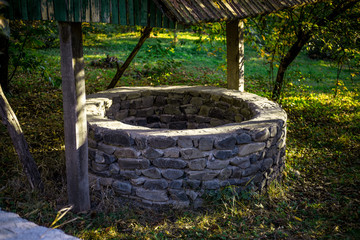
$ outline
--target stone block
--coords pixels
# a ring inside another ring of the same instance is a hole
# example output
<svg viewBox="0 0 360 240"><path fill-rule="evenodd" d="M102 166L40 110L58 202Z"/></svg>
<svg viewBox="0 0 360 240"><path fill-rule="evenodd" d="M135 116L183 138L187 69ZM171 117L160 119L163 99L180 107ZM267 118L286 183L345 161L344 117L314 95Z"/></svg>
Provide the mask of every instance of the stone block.
<svg viewBox="0 0 360 240"><path fill-rule="evenodd" d="M94 162L92 162L92 170L96 172L100 172L108 170L109 166L110 165L98 163Z"/></svg>
<svg viewBox="0 0 360 240"><path fill-rule="evenodd" d="M142 185L146 180L146 178L142 177L134 179L130 179L130 181L132 184L137 186L138 185Z"/></svg>
<svg viewBox="0 0 360 240"><path fill-rule="evenodd" d="M199 180L195 180L187 179L184 183L185 186L190 188L193 189L198 189L200 187L201 181Z"/></svg>
<svg viewBox="0 0 360 240"><path fill-rule="evenodd" d="M219 180L215 179L216 180L204 181L203 184L203 188L210 190L214 190L219 189L220 185L219 187Z"/></svg>
<svg viewBox="0 0 360 240"><path fill-rule="evenodd" d="M277 128L277 126L273 126L271 127L270 128L270 137L275 137L278 131Z"/></svg>
<svg viewBox="0 0 360 240"><path fill-rule="evenodd" d="M152 96L146 96L142 98L141 99L141 107L144 108L149 108L153 106L154 101L154 97Z"/></svg>
<svg viewBox="0 0 360 240"><path fill-rule="evenodd" d="M148 169L142 170L142 174L147 177L154 179L158 179L161 178L161 171L157 168L150 168Z"/></svg>
<svg viewBox="0 0 360 240"><path fill-rule="evenodd" d="M199 139L199 147L198 145L199 150L204 151L209 151L213 149L214 140L212 138L208 138L204 137Z"/></svg>
<svg viewBox="0 0 360 240"><path fill-rule="evenodd" d="M192 97L191 101L190 102L192 105L197 106L199 107L203 105L203 99L199 97Z"/></svg>
<svg viewBox="0 0 360 240"><path fill-rule="evenodd" d="M243 144L250 143L252 140L250 135L246 133L242 133L236 136L236 140L237 144Z"/></svg>
<svg viewBox="0 0 360 240"><path fill-rule="evenodd" d="M104 143L99 143L97 147L97 149L104 152L108 154L113 154L115 152L116 148L116 147L110 145L102 144Z"/></svg>
<svg viewBox="0 0 360 240"><path fill-rule="evenodd" d="M156 202L164 202L169 200L169 198L167 194L167 191L163 190L152 190L140 188L137 188L136 191L135 190L137 196L144 199Z"/></svg>
<svg viewBox="0 0 360 240"><path fill-rule="evenodd" d="M100 185L103 186L111 186L114 180L115 179L110 178L106 178L100 177L99 180Z"/></svg>
<svg viewBox="0 0 360 240"><path fill-rule="evenodd" d="M173 147L176 145L176 141L173 138L169 137L153 137L148 139L148 145L151 147L159 149L163 149Z"/></svg>
<svg viewBox="0 0 360 240"><path fill-rule="evenodd" d="M166 148L168 149L164 149L163 152L163 157L166 158L179 158L180 156L180 152L178 148Z"/></svg>
<svg viewBox="0 0 360 240"><path fill-rule="evenodd" d="M118 161L120 169L126 169L130 170L135 169L145 169L149 167L150 165L150 164L149 160L145 159L118 159Z"/></svg>
<svg viewBox="0 0 360 240"><path fill-rule="evenodd" d="M128 100L140 98L141 97L141 93L137 91L133 91L135 92L130 92L126 93L126 97Z"/></svg>
<svg viewBox="0 0 360 240"><path fill-rule="evenodd" d="M189 167L189 169L194 170L201 170L205 169L206 165L206 159L197 159L193 160L188 163Z"/></svg>
<svg viewBox="0 0 360 240"><path fill-rule="evenodd" d="M208 116L212 118L214 118L223 119L223 118L225 114L224 110L221 109L216 107L214 107L210 109Z"/></svg>
<svg viewBox="0 0 360 240"><path fill-rule="evenodd" d="M246 156L253 153L261 151L264 149L266 144L262 142L257 142L259 143L252 143L239 146L239 156Z"/></svg>
<svg viewBox="0 0 360 240"><path fill-rule="evenodd" d="M154 190L162 190L167 188L168 186L168 182L164 179L150 179L145 181L143 186L144 186L145 189Z"/></svg>
<svg viewBox="0 0 360 240"><path fill-rule="evenodd" d="M229 165L229 160L212 160L207 162L207 166L205 166L209 169L216 170L223 169Z"/></svg>
<svg viewBox="0 0 360 240"><path fill-rule="evenodd" d="M242 176L244 176L245 177L254 175L259 169L260 171L260 164L252 164L250 167L244 170L243 169Z"/></svg>
<svg viewBox="0 0 360 240"><path fill-rule="evenodd" d="M266 158L265 160L264 158L262 165L261 170L264 171L270 168L271 168L271 167L273 164L273 159L271 158Z"/></svg>
<svg viewBox="0 0 360 240"><path fill-rule="evenodd" d="M178 121L176 122L171 122L168 124L168 128L171 129L180 130L187 129L187 122L185 121Z"/></svg>
<svg viewBox="0 0 360 240"><path fill-rule="evenodd" d="M224 180L229 178L232 174L232 169L230 168L226 168L222 170L221 170L218 177L220 180Z"/></svg>
<svg viewBox="0 0 360 240"><path fill-rule="evenodd" d="M161 157L165 154L164 153L162 150L156 149L150 147L146 149L143 152L143 156L149 159L153 159Z"/></svg>
<svg viewBox="0 0 360 240"><path fill-rule="evenodd" d="M129 147L133 144L133 140L130 136L129 133L121 131L108 131L110 132L105 132L103 137L104 141L104 143L108 144L115 145L123 147Z"/></svg>
<svg viewBox="0 0 360 240"><path fill-rule="evenodd" d="M242 178L243 169L242 169L238 167L231 167L232 171L232 173L231 178L240 179Z"/></svg>
<svg viewBox="0 0 360 240"><path fill-rule="evenodd" d="M204 155L201 151L196 148L184 148L186 149L181 149L180 152L181 157L186 160L194 159L198 158L202 158Z"/></svg>
<svg viewBox="0 0 360 240"><path fill-rule="evenodd" d="M120 170L120 168L118 164L119 163L114 163L109 166L109 171L111 175L115 175L119 174Z"/></svg>
<svg viewBox="0 0 360 240"><path fill-rule="evenodd" d="M171 180L174 180L179 178L183 176L184 175L184 171L183 170L175 169L163 169L161 172L164 178Z"/></svg>
<svg viewBox="0 0 360 240"><path fill-rule="evenodd" d="M169 189L169 192L171 199L181 201L188 201L188 197L185 191L183 190L181 190Z"/></svg>
<svg viewBox="0 0 360 240"><path fill-rule="evenodd" d="M258 132L257 132L253 135L254 141L259 142L264 142L270 137L270 133L268 129L266 128L262 130Z"/></svg>
<svg viewBox="0 0 360 240"><path fill-rule="evenodd" d="M141 117L146 118L142 120L147 123L147 117L153 115L154 113L154 109L152 108L141 108L143 109L138 109L136 115L137 117Z"/></svg>
<svg viewBox="0 0 360 240"><path fill-rule="evenodd" d="M136 149L140 149L141 150L146 148L147 144L147 142L146 137L139 136L135 138L135 145Z"/></svg>
<svg viewBox="0 0 360 240"><path fill-rule="evenodd" d="M136 158L140 155L139 154L135 149L129 148L117 148L114 154L118 159L123 158Z"/></svg>
<svg viewBox="0 0 360 240"><path fill-rule="evenodd" d="M190 203L190 201L183 201L173 200L169 202L171 203L169 204L173 207L171 208L178 209L184 209L189 207Z"/></svg>
<svg viewBox="0 0 360 240"><path fill-rule="evenodd" d="M188 170L187 175L190 180L211 180L215 178L219 173L219 171L212 170L209 170L205 171L189 171Z"/></svg>
<svg viewBox="0 0 360 240"><path fill-rule="evenodd" d="M177 145L181 148L192 148L193 146L193 142L192 138L188 137L179 137L177 141Z"/></svg>
<svg viewBox="0 0 360 240"><path fill-rule="evenodd" d="M161 158L157 158L159 159L154 159L153 162L154 165L161 168L168 168L181 169L185 168L187 164L185 161L179 159Z"/></svg>
<svg viewBox="0 0 360 240"><path fill-rule="evenodd" d="M130 170L120 170L119 175L120 176L125 179L134 179L139 178L139 176L136 171Z"/></svg>
<svg viewBox="0 0 360 240"><path fill-rule="evenodd" d="M155 115L151 116L148 116L146 119L148 123L149 124L153 123L157 123L160 122L160 117Z"/></svg>
<svg viewBox="0 0 360 240"><path fill-rule="evenodd" d="M122 182L122 181L115 180L112 184L112 186L115 192L121 194L130 194L131 192L132 187L130 183L126 182Z"/></svg>
<svg viewBox="0 0 360 240"><path fill-rule="evenodd" d="M182 114L180 109L179 106L173 105L165 105L164 109L164 113L167 114L174 115L178 115Z"/></svg>
<svg viewBox="0 0 360 240"><path fill-rule="evenodd" d="M174 189L181 189L183 185L183 180L181 179L177 179L179 180L174 180L169 183L169 188Z"/></svg>
<svg viewBox="0 0 360 240"><path fill-rule="evenodd" d="M203 116L208 117L209 115L210 110L211 108L207 106L203 105L204 106L201 106L198 114L201 116Z"/></svg>
<svg viewBox="0 0 360 240"><path fill-rule="evenodd" d="M250 158L248 157L235 157L230 160L230 164L236 166L237 166L244 169L249 167L251 163L250 162Z"/></svg>
<svg viewBox="0 0 360 240"><path fill-rule="evenodd" d="M231 150L215 150L214 153L214 157L221 160L225 160L231 158L233 155L233 151Z"/></svg>
<svg viewBox="0 0 360 240"><path fill-rule="evenodd" d="M216 140L214 145L216 149L225 150L227 150L234 149L236 142L236 138L233 136L225 136L227 137L223 137Z"/></svg>
<svg viewBox="0 0 360 240"><path fill-rule="evenodd" d="M129 111L126 109L122 109L124 110L120 110L115 113L115 119L119 121L120 121L128 117L129 115Z"/></svg>

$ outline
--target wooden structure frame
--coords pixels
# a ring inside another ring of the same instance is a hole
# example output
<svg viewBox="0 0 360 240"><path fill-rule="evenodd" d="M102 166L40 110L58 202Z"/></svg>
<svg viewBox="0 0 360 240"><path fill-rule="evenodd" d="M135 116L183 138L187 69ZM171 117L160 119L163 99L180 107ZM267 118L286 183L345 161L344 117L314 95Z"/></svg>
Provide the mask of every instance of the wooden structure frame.
<svg viewBox="0 0 360 240"><path fill-rule="evenodd" d="M307 3L315 2L316 0L223 0L216 1L209 0L75 0L8 0L10 6L8 13L9 19L36 20L54 20L59 22L60 38L61 65L64 115L65 145L68 194L69 203L74 205L74 211L87 211L90 207L88 172L88 158L87 125L85 110L85 90L84 63L82 45L81 22L101 22L125 25L135 25L156 27L173 28L180 24L189 25L204 22L227 21L227 51L228 71L227 76L228 88L244 91L244 62L243 58L244 52L242 24L241 20L248 17L271 12L281 9Z"/></svg>

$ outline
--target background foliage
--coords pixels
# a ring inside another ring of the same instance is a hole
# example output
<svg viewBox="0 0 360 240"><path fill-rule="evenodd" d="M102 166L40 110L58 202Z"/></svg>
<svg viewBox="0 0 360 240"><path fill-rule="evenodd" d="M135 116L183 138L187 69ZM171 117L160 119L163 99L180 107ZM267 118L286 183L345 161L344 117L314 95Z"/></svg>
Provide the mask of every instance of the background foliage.
<svg viewBox="0 0 360 240"><path fill-rule="evenodd" d="M123 203L115 201L113 193L107 188L100 192L92 192L92 211L76 215L70 212L58 222L66 232L87 239L154 239L177 238L204 239L238 239L242 238L275 239L319 239L323 238L356 239L360 236L360 155L360 108L359 85L360 81L357 49L349 42L357 37L340 32L335 36L328 32L313 38L288 69L281 104L288 114L287 162L283 182L269 188L266 193L234 193L230 187L218 192L210 192L203 208L197 211L173 211L157 212L129 207ZM17 212L23 217L49 227L56 216L56 212L67 205L63 130L62 99L60 88L60 60L55 23L40 24L36 22L14 22L10 25L19 31L11 38L12 50L11 71L15 68L20 53L25 52L10 84L11 96L9 100L19 119L34 157L40 169L46 190L43 195L30 191L10 139L5 128L0 124L0 205L3 209ZM165 85L199 85L226 86L224 28L223 24L210 24L178 33L178 42L174 42L174 32L158 28L153 35L145 44L120 81L120 86ZM123 62L135 45L139 36L139 29L122 28L114 25L96 24L84 24L84 52L85 56L87 89L88 94L104 90L115 73L115 68L92 66L92 61L114 56ZM274 32L259 32L251 19L246 24L247 38L245 49L245 90L270 98L273 86L271 66L271 44L277 43L281 45ZM353 49L344 61L343 71L338 71L338 59L332 56L346 48ZM280 24L286 13L269 16L268 25L279 18ZM347 37L344 48L339 48L336 41ZM272 67L276 67L279 59L274 56ZM352 67L345 67L350 62Z"/></svg>

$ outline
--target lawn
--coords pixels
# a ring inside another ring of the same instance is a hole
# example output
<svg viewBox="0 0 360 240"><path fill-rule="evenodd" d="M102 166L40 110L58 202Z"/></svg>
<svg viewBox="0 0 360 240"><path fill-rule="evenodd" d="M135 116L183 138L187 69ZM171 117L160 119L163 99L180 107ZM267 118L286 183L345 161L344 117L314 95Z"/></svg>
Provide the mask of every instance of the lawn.
<svg viewBox="0 0 360 240"><path fill-rule="evenodd" d="M70 212L55 224L68 233L86 239L156 239L175 238L198 239L320 239L325 238L358 239L360 235L360 82L359 69L342 71L336 97L334 93L337 73L335 65L329 61L309 59L303 52L289 69L281 104L288 114L287 161L282 183L269 187L267 192L262 194L247 192L235 195L229 187L217 193L209 193L203 208L196 211L183 210L159 212L134 208L122 205L113 200L109 190L104 190L109 195L92 194L92 210L87 213L75 214ZM60 60L58 48L37 49L33 54L42 61L42 69L19 69L11 83L11 93L9 100L19 119L34 158L41 172L46 190L44 194L31 191L5 127L0 124L0 205L2 209L16 212L25 218L45 226L50 226L59 210L67 205L62 108L62 98L60 86ZM195 44L196 35L186 32L179 33L178 42L174 45L172 32L158 31L146 42L117 86L198 85L226 86L225 57L223 50L226 46L221 39L214 43ZM135 33L112 33L112 34L94 33L85 35L84 50L87 91L88 94L104 90L117 69L91 65L94 61L115 55L120 61L125 61L140 36ZM271 84L268 64L246 42L245 90L268 98L271 90Z"/></svg>

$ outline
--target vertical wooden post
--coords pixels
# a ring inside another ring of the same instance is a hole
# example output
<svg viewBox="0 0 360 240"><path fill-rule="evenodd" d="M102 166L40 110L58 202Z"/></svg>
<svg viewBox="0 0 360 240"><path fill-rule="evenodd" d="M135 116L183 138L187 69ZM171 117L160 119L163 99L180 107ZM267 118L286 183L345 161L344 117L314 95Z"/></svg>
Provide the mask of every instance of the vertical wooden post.
<svg viewBox="0 0 360 240"><path fill-rule="evenodd" d="M243 21L239 20L234 20L226 23L226 29L227 51L227 77L228 89L233 89L238 90L242 92L244 91L244 34L243 27L244 29Z"/></svg>
<svg viewBox="0 0 360 240"><path fill-rule="evenodd" d="M88 174L88 150L87 127L85 103L86 99L85 88L85 82L84 65L82 41L81 23L59 22L60 47L63 100L64 118L66 168L67 180L67 187L69 203L73 205L76 212L89 210L90 205Z"/></svg>

